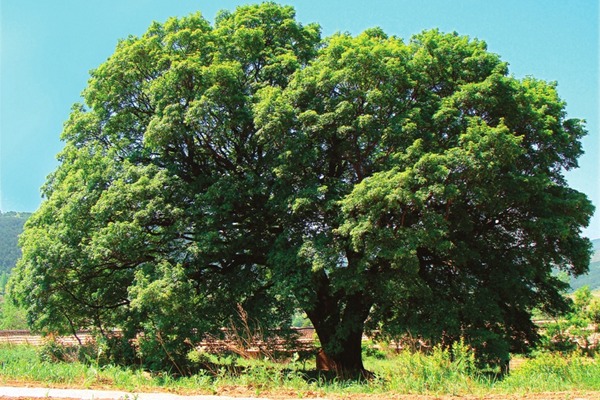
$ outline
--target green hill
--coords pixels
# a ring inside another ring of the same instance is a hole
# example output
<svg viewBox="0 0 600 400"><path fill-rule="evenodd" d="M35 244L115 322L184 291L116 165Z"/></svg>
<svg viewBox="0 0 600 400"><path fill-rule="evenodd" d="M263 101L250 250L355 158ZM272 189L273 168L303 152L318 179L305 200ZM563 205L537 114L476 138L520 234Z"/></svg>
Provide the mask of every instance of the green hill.
<svg viewBox="0 0 600 400"><path fill-rule="evenodd" d="M18 237L23 230L24 223L31 214L27 213L8 212L4 213L0 212L0 275L3 273L9 273L16 263L21 254L20 249L18 246Z"/></svg>
<svg viewBox="0 0 600 400"><path fill-rule="evenodd" d="M600 239L594 239L596 240L592 240L593 248L595 252L593 256L592 257L592 261L600 261Z"/></svg>
<svg viewBox="0 0 600 400"><path fill-rule="evenodd" d="M589 286L593 290L600 289L600 239L596 239L592 241L594 252L591 258L589 268L589 272L585 275L579 277L571 281L571 286L573 290L577 289L584 286Z"/></svg>

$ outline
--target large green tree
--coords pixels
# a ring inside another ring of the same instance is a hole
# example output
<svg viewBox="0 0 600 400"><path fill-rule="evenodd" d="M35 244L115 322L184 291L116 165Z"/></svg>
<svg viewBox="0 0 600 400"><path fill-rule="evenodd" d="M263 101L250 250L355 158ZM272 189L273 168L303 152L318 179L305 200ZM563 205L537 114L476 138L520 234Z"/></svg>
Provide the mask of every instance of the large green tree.
<svg viewBox="0 0 600 400"><path fill-rule="evenodd" d="M562 173L576 166L585 129L581 120L568 119L554 84L528 78L521 80L509 76L507 66L480 41L433 30L421 33L406 43L375 28L355 37L343 33L321 40L318 26L297 23L292 8L265 3L218 14L213 26L198 14L153 25L144 36L121 40L114 55L93 72L82 105L75 105L65 126L60 164L44 187L45 202L28 222L22 241L24 255L11 282L11 293L28 308L30 324L38 330L65 331L94 326L101 332L119 326L127 339L137 337L140 355L182 364L188 344L224 325L241 304L253 320L266 326L286 326L294 309L302 308L313 323L325 352L340 375L362 372L361 338L366 329L395 334L406 332L446 344L465 336L482 356L506 357L509 349L523 347L537 339L530 315L535 306L554 312L567 307L560 294L563 284L551 274L554 267L576 276L587 270L591 243L579 235L594 209L585 196L569 188Z"/></svg>

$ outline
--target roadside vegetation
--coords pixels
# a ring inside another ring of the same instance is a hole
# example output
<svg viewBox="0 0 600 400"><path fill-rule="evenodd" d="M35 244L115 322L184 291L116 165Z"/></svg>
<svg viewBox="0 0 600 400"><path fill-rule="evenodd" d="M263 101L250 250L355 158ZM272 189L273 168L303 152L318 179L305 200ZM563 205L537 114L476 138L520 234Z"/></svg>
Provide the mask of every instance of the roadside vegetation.
<svg viewBox="0 0 600 400"><path fill-rule="evenodd" d="M313 363L293 357L284 364L265 359L249 360L230 355L226 357L211 356L204 359L205 366L192 376L180 377L173 373L148 373L141 369L100 363L101 351L94 354L84 351L72 354L70 359L51 343L39 349L25 345L0 345L0 384L38 384L46 386L92 388L109 388L130 391L167 391L181 393L227 394L232 392L249 395L283 394L300 398L326 395L330 396L360 394L388 394L453 395L520 394L533 392L600 391L600 358L586 356L577 352L570 353L542 352L526 359L508 375L502 376L476 368L474 354L466 345L458 344L451 349L434 348L429 354L406 351L397 353L385 348L364 347L365 367L374 372L375 377L369 381L341 380L325 372L315 372Z"/></svg>

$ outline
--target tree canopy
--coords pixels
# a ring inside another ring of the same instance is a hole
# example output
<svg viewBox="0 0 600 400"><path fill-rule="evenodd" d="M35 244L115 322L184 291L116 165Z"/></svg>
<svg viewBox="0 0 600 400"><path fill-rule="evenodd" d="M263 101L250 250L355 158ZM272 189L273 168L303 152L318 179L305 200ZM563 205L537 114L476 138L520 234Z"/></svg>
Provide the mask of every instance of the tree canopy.
<svg viewBox="0 0 600 400"><path fill-rule="evenodd" d="M568 306L560 295L565 285L551 274L554 267L575 276L587 271L591 245L581 234L594 209L584 194L569 188L562 173L576 167L585 130L583 121L568 118L554 84L533 78L515 79L499 56L487 51L485 42L432 29L413 36L407 43L375 27L355 36L340 33L322 40L317 24L300 25L291 7L267 3L219 13L212 25L199 14L152 24L143 36L123 39L112 56L94 71L83 94L85 104L74 105L62 135L66 146L59 156L60 164L42 189L46 200L28 222L22 239L23 257L11 282L11 293L28 308L29 322L37 330L65 332L94 325L100 332L121 327L126 339L138 337L138 354L159 363L168 348L169 362L183 362L189 344L224 325L240 306L258 323L270 327L287 327L295 309L304 310L316 328L322 346L340 374L362 371L361 340L364 329L394 335L404 332L446 344L464 337L477 349L481 359L505 358L510 348L521 348L537 340L530 313L536 306L552 313Z"/></svg>

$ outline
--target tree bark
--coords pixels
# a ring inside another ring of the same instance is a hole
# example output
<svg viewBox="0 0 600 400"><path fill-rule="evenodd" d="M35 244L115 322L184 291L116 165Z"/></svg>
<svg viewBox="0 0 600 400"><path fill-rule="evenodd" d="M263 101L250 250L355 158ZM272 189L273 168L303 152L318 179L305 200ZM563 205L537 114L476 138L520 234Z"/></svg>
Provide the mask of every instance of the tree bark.
<svg viewBox="0 0 600 400"><path fill-rule="evenodd" d="M365 370L362 360L362 338L364 330L364 323L369 313L371 303L367 296L361 292L346 295L339 293L335 295L331 294L328 278L324 273L318 280L317 291L317 301L312 310L306 310L307 314L313 325L321 343L322 349L317 358L317 369L334 371L339 378L350 379L365 378L372 377L371 373Z"/></svg>
<svg viewBox="0 0 600 400"><path fill-rule="evenodd" d="M323 347L320 354L321 362L321 368L317 365L318 369L334 371L338 377L346 379L352 379L371 376L369 372L365 370L362 360L362 328L353 331L341 338L336 338L337 340L330 340L327 342L320 341ZM325 335L319 335L318 331L319 338Z"/></svg>

